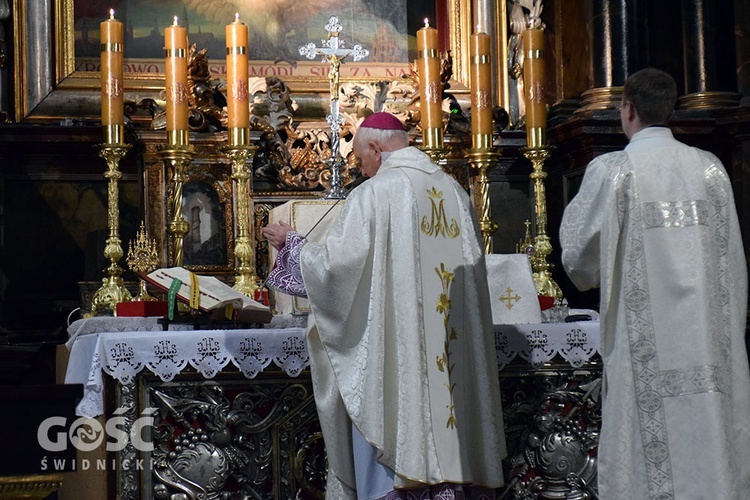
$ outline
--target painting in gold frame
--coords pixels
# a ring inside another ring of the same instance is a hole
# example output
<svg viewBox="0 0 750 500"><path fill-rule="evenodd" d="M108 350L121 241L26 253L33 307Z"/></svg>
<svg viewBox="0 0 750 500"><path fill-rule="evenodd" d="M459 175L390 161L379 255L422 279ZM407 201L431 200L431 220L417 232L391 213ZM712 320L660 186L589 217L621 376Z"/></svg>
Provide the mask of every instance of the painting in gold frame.
<svg viewBox="0 0 750 500"><path fill-rule="evenodd" d="M82 71L76 55L75 3L82 0L13 0L14 44L14 57L18 76L15 83L15 121L48 121L68 117L96 121L99 116L99 93L100 77L98 71ZM448 32L447 43L453 57L454 83L452 90L459 93L467 89L469 69L468 64L469 39L471 27L471 0L437 0L447 2L439 11L444 12L444 19L438 21L438 28ZM125 86L128 97L136 101L142 98L158 96L164 85L164 74L157 72L127 72L125 76ZM294 93L326 93L329 80L318 64L320 75L282 76ZM342 76L341 81L378 81L400 78L401 71L394 72L391 79L388 72L374 75L376 63L363 63L359 66L353 66ZM326 33L322 25L319 34L308 38L319 46ZM341 36L350 44L357 43L356 33L346 37L345 28ZM174 0L178 3L187 2L192 0ZM355 76L351 71L360 67ZM100 0L92 3L104 5ZM373 70L364 72L369 66Z"/></svg>
<svg viewBox="0 0 750 500"><path fill-rule="evenodd" d="M234 272L235 256L235 245L234 230L236 223L233 206L234 186L231 176L231 167L224 156L219 151L223 142L220 135L206 134L194 140L195 156L183 172L182 197L181 207L183 220L187 223L188 232L183 239L183 267L204 274L228 275ZM173 173L169 167L165 168L160 152L162 133L150 130L137 133L143 145L143 190L147 232L156 242L161 261L168 267L174 265L170 252L173 242L165 228L174 220L174 205L169 201L173 199L174 185L171 181Z"/></svg>

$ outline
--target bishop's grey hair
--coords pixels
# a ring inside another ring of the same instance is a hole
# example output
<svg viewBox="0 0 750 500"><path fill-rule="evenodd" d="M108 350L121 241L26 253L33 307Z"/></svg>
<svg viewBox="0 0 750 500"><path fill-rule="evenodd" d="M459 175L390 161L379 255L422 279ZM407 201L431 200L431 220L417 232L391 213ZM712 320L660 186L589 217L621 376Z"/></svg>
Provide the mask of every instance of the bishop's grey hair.
<svg viewBox="0 0 750 500"><path fill-rule="evenodd" d="M388 129L378 129L367 127L360 127L357 132L356 135L359 141L367 142L372 141L382 145L387 144L392 147L389 149L397 149L401 147L406 147L410 144L406 130Z"/></svg>

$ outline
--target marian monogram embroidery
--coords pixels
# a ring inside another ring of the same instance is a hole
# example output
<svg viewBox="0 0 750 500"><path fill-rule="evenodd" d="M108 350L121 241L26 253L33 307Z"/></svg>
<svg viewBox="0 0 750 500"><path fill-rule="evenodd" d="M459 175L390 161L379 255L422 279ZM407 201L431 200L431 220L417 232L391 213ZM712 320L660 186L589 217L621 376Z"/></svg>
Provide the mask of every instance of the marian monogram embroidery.
<svg viewBox="0 0 750 500"><path fill-rule="evenodd" d="M426 216L422 217L421 230L428 236L440 236L450 238L456 238L460 233L459 226L455 218L451 218L450 223L444 207L443 192L437 190L433 187L427 191L432 207L430 219Z"/></svg>

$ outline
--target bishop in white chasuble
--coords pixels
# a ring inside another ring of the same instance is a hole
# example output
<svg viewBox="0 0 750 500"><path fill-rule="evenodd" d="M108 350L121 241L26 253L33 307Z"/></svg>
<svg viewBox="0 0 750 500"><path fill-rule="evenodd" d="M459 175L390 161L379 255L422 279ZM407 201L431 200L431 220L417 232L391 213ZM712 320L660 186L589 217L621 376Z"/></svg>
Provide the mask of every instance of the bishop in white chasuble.
<svg viewBox="0 0 750 500"><path fill-rule="evenodd" d="M484 256L469 197L459 184L416 148L404 147L394 151L374 151L383 159L375 176L353 190L322 244L307 242L299 250L300 269L312 312L308 340L315 395L329 461L329 489L334 474L340 496L355 499L356 485L352 453L352 425L377 451L377 461L392 471L394 488L421 487L443 483L472 484L496 489L503 484L502 460L506 452ZM288 244L295 242L294 232L286 234Z"/></svg>

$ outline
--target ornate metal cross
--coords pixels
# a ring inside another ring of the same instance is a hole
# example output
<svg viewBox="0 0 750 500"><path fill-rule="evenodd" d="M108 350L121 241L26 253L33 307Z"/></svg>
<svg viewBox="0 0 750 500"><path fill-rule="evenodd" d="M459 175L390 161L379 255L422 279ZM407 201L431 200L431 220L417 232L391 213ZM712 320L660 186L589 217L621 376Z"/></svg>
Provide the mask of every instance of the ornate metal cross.
<svg viewBox="0 0 750 500"><path fill-rule="evenodd" d="M331 110L326 118L331 130L331 156L328 162L331 169L331 181L329 191L325 198L344 198L340 177L340 172L345 160L340 156L339 133L343 119L339 112L339 94L340 64L347 57L351 55L353 60L357 61L369 55L369 50L362 48L361 44L356 44L350 49L344 49L344 42L338 38L342 27L337 16L331 16L325 27L328 32L328 38L322 41L323 48L318 47L312 42L299 48L299 53L311 60L320 55L324 61L330 63L331 69L329 73Z"/></svg>

